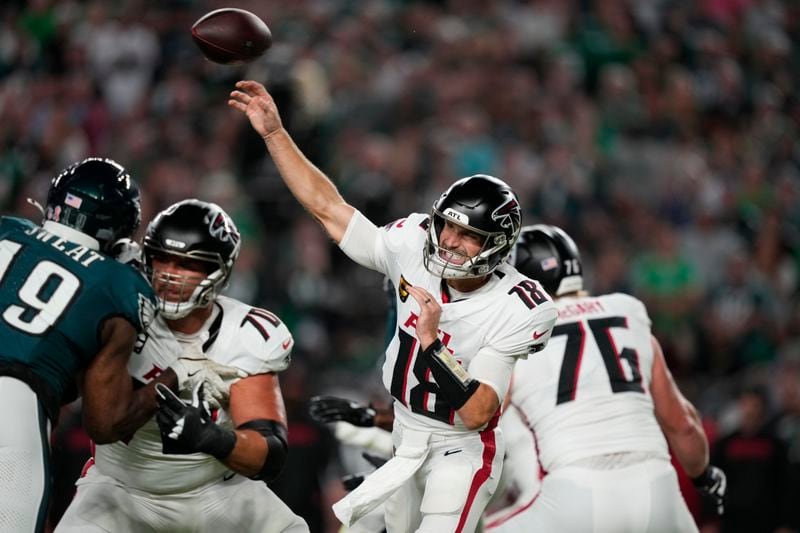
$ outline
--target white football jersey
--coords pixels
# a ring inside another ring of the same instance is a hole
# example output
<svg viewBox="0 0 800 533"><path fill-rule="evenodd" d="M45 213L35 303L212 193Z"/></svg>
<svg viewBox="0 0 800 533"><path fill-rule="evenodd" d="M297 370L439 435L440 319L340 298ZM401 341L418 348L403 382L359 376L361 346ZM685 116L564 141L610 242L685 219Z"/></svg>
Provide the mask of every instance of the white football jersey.
<svg viewBox="0 0 800 533"><path fill-rule="evenodd" d="M407 291L408 285L422 287L433 295L442 308L438 337L472 377L493 387L502 402L508 387L512 368L517 359L540 350L549 339L556 316L554 305L540 285L521 274L511 265L504 263L492 273L489 281L478 290L467 293L456 293L442 279L430 273L423 265L423 253L429 217L423 214L412 214L379 230L375 242L352 243L353 235L363 234L351 226L370 223L357 212L340 246L362 264L386 275L394 285L397 310L397 326L394 337L387 349L383 372L384 385L395 399L395 417L404 427L440 433L462 433L467 431L460 418L442 396L427 364L423 359L416 333L416 322L420 313L419 305Z"/></svg>
<svg viewBox="0 0 800 533"><path fill-rule="evenodd" d="M668 446L655 417L650 387L654 354L651 343L650 319L643 304L631 296L617 293L595 297L560 298L556 303L559 317L551 339L544 351L536 356L517 363L511 388L511 401L522 413L535 434L541 463L547 471L593 456L626 452L646 452L669 459Z"/></svg>
<svg viewBox="0 0 800 533"><path fill-rule="evenodd" d="M204 327L196 334L189 336L171 332L162 318L158 317L137 345L128 366L131 376L141 383L148 383L169 366L182 353L199 353L216 362L241 369L251 375L285 370L289 365L293 339L287 327L271 312L249 306L230 298L219 296L214 305L214 311ZM229 469L221 462L208 454L166 455L161 452L162 444L158 426L154 416L127 441L96 446L95 463L102 473L112 477L129 487L154 493L167 493L187 491L220 478ZM216 423L232 430L233 423L224 408L216 411ZM183 391L182 397L188 399L191 391Z"/></svg>

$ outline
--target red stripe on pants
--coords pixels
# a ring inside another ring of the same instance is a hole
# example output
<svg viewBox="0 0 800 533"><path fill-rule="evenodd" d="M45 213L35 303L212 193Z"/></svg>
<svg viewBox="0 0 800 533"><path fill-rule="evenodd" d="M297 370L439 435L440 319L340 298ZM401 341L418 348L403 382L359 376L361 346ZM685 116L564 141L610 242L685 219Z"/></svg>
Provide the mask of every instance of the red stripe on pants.
<svg viewBox="0 0 800 533"><path fill-rule="evenodd" d="M461 533L465 524L475 498L479 489L488 479L492 469L492 463L496 453L496 445L494 429L495 424L490 423L486 430L480 432L481 440L484 446L482 457L483 461L482 467L475 473L470 488L465 506L461 514L456 531L456 533Z"/></svg>

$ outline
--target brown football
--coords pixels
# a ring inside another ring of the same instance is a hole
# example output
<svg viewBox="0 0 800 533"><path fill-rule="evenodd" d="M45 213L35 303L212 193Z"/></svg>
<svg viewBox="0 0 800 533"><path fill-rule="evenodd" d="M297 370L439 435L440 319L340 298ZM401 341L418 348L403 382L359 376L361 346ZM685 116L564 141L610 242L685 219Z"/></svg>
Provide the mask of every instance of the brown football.
<svg viewBox="0 0 800 533"><path fill-rule="evenodd" d="M272 45L272 35L266 24L256 15L248 11L235 8L223 8L208 13L195 22L191 29L191 33L194 41L206 58L217 63L226 64L248 62L262 55Z"/></svg>

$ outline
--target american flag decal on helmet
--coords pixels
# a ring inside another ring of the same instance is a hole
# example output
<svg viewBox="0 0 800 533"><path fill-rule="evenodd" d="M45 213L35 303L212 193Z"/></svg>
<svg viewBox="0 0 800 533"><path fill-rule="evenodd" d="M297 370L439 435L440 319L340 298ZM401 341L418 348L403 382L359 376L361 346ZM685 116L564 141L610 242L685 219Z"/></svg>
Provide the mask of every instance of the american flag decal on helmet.
<svg viewBox="0 0 800 533"><path fill-rule="evenodd" d="M82 204L83 199L68 192L66 195L64 202L67 205L79 209Z"/></svg>
<svg viewBox="0 0 800 533"><path fill-rule="evenodd" d="M513 196L491 213L491 216L493 220L499 221L501 227L506 228L514 228L515 226L520 224L521 216L521 212L519 204Z"/></svg>
<svg viewBox="0 0 800 533"><path fill-rule="evenodd" d="M558 267L558 260L554 257L549 257L540 261L540 266L543 271L548 271Z"/></svg>

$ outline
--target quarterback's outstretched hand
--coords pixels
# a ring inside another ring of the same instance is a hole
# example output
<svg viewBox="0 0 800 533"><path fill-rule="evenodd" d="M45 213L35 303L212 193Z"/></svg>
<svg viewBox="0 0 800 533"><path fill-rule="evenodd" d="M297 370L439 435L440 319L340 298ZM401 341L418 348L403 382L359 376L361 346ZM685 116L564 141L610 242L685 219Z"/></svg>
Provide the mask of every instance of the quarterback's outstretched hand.
<svg viewBox="0 0 800 533"><path fill-rule="evenodd" d="M715 505L717 513L721 516L724 512L724 499L727 487L727 480L724 471L717 467L709 465L703 473L696 478L692 479L694 486L698 489L700 493L710 498Z"/></svg>
<svg viewBox="0 0 800 533"><path fill-rule="evenodd" d="M317 396L310 399L309 412L312 418L318 422L323 423L342 421L361 427L370 427L374 426L376 412L373 408L342 398L326 396Z"/></svg>
<svg viewBox="0 0 800 533"><path fill-rule="evenodd" d="M236 83L236 89L230 93L229 106L245 113L254 129L266 140L269 135L282 129L282 122L278 111L273 99L262 84L254 81L240 81Z"/></svg>
<svg viewBox="0 0 800 533"><path fill-rule="evenodd" d="M247 377L247 373L237 368L218 363L199 355L195 357L183 356L178 358L171 366L178 378L178 391L193 390L200 383L206 384L204 389L210 408L226 407L229 401L230 387L234 379Z"/></svg>
<svg viewBox="0 0 800 533"><path fill-rule="evenodd" d="M223 429L213 422L208 403L204 398L203 383L199 382L193 390L191 403L188 404L181 400L168 388L160 383L156 385L158 408L156 419L161 433L163 454L188 454L200 452L210 454L221 461L230 454L236 444L236 434L232 431Z"/></svg>

